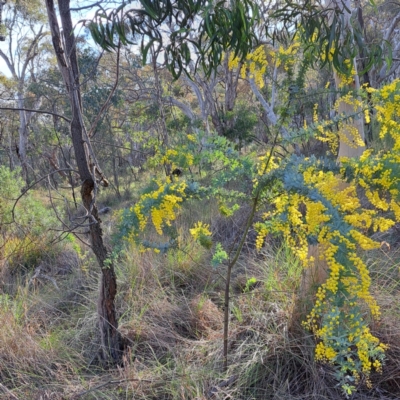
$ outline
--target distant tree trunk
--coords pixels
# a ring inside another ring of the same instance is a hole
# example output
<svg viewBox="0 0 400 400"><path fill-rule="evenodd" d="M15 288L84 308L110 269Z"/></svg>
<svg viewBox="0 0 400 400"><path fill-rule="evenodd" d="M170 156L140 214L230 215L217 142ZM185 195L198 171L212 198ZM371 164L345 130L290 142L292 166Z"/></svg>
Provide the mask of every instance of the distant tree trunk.
<svg viewBox="0 0 400 400"><path fill-rule="evenodd" d="M19 109L26 108L26 92L27 74L33 66L33 62L40 53L39 43L47 34L44 30L44 25L40 26L38 32L33 28L34 24L29 14L25 15L19 10L17 5L14 5L7 16L7 23L9 30L8 36L10 37L7 48L7 50L0 49L0 55L17 85L16 101ZM18 151L17 152L21 165L23 176L27 185L29 185L28 163L27 156L28 136L29 134L28 127L33 114L22 110L19 111L20 118ZM32 108L39 107L41 101L39 97ZM0 1L0 5L4 5L7 3ZM25 31L25 26L29 27Z"/></svg>
<svg viewBox="0 0 400 400"><path fill-rule="evenodd" d="M233 112L237 96L237 90L242 63L239 63L237 70L230 69L229 66L229 53L225 55L224 65L225 73L225 112ZM233 120L227 121L228 125L227 128L230 129L233 124Z"/></svg>
<svg viewBox="0 0 400 400"><path fill-rule="evenodd" d="M2 15L3 7L6 3L6 1L0 0L0 28L4 27L3 26L3 22ZM0 41L5 41L5 35L0 30Z"/></svg>
<svg viewBox="0 0 400 400"><path fill-rule="evenodd" d="M345 141L341 138L339 146L338 161L343 157L357 157L361 156L365 149L365 146L356 144L352 133L352 129L347 129L344 126ZM352 32L351 19L351 4L350 0L331 0L329 6L339 10L343 16L344 24L344 28ZM357 64L355 59L351 60L353 67L354 74L353 77L353 84L349 86L343 85L343 78L334 70L334 74L336 90L340 90L347 89L356 91L360 91L360 82L357 70ZM363 142L365 140L363 115L360 108L355 111L360 114L355 118L354 118L350 128L355 128ZM338 113L347 116L355 113L354 107L346 102L339 99L338 102ZM352 147L347 143L353 143Z"/></svg>
<svg viewBox="0 0 400 400"><path fill-rule="evenodd" d="M117 293L117 286L114 266L103 241L101 222L96 204L96 196L97 188L96 173L103 185L108 185L102 174L93 152L89 138L83 122L83 113L79 79L79 73L75 43L75 39L71 17L69 0L58 0L60 17L63 30L65 49L61 44L61 36L53 0L46 0L46 5L52 37L53 44L60 70L70 97L70 103L72 111L72 119L70 128L77 166L82 183L81 190L82 201L87 212L87 222L89 222L92 249L96 257L102 272L98 306L99 324L101 340L101 358L105 361L113 363L119 362L121 357L120 346L121 341L119 332L114 300Z"/></svg>
<svg viewBox="0 0 400 400"><path fill-rule="evenodd" d="M121 199L120 187L119 183L118 168L119 160L119 156L118 151L116 155L116 153L114 147L112 151L113 163L113 168L114 184L116 192L118 199Z"/></svg>
<svg viewBox="0 0 400 400"><path fill-rule="evenodd" d="M18 155L20 160L22 171L23 177L25 182L29 187L29 181L28 166L27 157L28 135L28 127L26 115L24 109L19 111L20 120L18 132L19 134L19 150ZM20 91L18 91L17 96L17 100L18 108L23 109L25 105L24 102L23 93Z"/></svg>
<svg viewBox="0 0 400 400"><path fill-rule="evenodd" d="M164 107L162 99L162 86L157 67L157 58L158 54L152 48L152 57L153 69L155 80L157 103L159 110L159 121L161 126L161 130L162 146L167 149L169 145L169 136L166 124L166 120L164 111ZM169 162L164 162L164 168L165 174L173 180L171 165Z"/></svg>
<svg viewBox="0 0 400 400"><path fill-rule="evenodd" d="M11 135L10 129L7 129L8 135L8 145L9 163L9 167L12 172L15 168L15 166L13 154L14 153L13 148L12 133Z"/></svg>
<svg viewBox="0 0 400 400"><path fill-rule="evenodd" d="M364 145L361 146L356 144L354 140L354 136L351 129L344 128L344 133L346 137L346 140L341 139L339 144L338 161L343 157L360 157L365 149ZM362 141L365 141L364 126L364 121L361 109L355 110L360 114L355 118L354 118L351 124L349 122L349 128L356 128L357 131ZM355 113L354 107L346 102L339 99L338 102L338 114L346 116L351 115ZM336 71L334 74L336 89L341 91L342 84L342 80ZM358 91L360 90L360 82L357 73L353 77L353 90ZM355 60L353 60L355 72L357 72L357 68ZM353 143L353 146L350 146L349 143Z"/></svg>

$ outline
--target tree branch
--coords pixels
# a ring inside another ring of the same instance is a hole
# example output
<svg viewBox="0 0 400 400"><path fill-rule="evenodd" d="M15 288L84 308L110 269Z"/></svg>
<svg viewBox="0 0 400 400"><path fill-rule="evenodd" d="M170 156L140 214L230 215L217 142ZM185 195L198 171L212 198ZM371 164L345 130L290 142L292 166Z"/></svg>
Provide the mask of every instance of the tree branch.
<svg viewBox="0 0 400 400"><path fill-rule="evenodd" d="M101 1L98 1L98 2L90 4L90 5L79 7L74 8L70 8L70 11L79 11L91 8L96 6L100 6L105 2Z"/></svg>
<svg viewBox="0 0 400 400"><path fill-rule="evenodd" d="M62 169L56 170L49 173L44 176L43 176L37 180L29 186L23 190L23 192L16 199L13 206L11 214L12 214L12 220L15 221L15 209L18 202L29 190L42 181L52 175L61 171L72 171L78 173L80 172L70 168L64 168Z"/></svg>
<svg viewBox="0 0 400 400"><path fill-rule="evenodd" d="M92 143L96 143L101 144L107 146L128 150L132 152L137 152L146 155L151 153L152 152L147 152L130 148L128 147L117 145L110 143L105 142L96 140L91 140Z"/></svg>
<svg viewBox="0 0 400 400"><path fill-rule="evenodd" d="M88 137L91 138L92 137L97 126L103 113L105 112L107 107L109 106L112 96L113 96L118 85L119 79L119 71L120 49L120 44L119 42L117 53L116 68L116 75L115 82L110 92L108 97L99 112L90 128L89 132L88 133Z"/></svg>
<svg viewBox="0 0 400 400"><path fill-rule="evenodd" d="M5 53L0 49L0 56L2 57L14 78L16 77L15 69L14 68L11 62Z"/></svg>
<svg viewBox="0 0 400 400"><path fill-rule="evenodd" d="M0 110L22 111L32 112L35 113L47 114L51 115L64 119L66 122L70 123L71 121L66 117L59 114L48 111L37 110L24 108L20 108L4 107L0 106Z"/></svg>
<svg viewBox="0 0 400 400"><path fill-rule="evenodd" d="M394 30L400 21L400 11L393 19L391 25L388 27L383 40L388 42Z"/></svg>
<svg viewBox="0 0 400 400"><path fill-rule="evenodd" d="M29 63L37 54L35 50L35 49L37 45L41 39L43 37L47 34L42 32L44 26L42 25L38 33L34 38L29 46L29 47L26 54L26 58L23 64L22 71L20 75L21 80L24 80L25 78L26 69Z"/></svg>
<svg viewBox="0 0 400 400"><path fill-rule="evenodd" d="M187 105L171 96L169 96L162 98L163 103L164 102L168 102L177 107L192 121L196 119L196 116L188 105Z"/></svg>
<svg viewBox="0 0 400 400"><path fill-rule="evenodd" d="M251 88L257 99L258 99L262 106L266 114L268 119L274 127L278 124L278 119L272 108L264 98L261 93L258 89L255 83L253 78L249 78L249 83ZM281 133L284 138L288 138L290 136L289 135L286 129L282 126L280 126L279 129Z"/></svg>

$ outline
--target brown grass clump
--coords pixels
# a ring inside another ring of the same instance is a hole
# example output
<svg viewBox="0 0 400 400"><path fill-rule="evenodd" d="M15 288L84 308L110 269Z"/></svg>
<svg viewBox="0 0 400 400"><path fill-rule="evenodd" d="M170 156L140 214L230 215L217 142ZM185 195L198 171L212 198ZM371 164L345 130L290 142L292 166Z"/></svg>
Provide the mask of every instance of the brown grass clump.
<svg viewBox="0 0 400 400"><path fill-rule="evenodd" d="M206 297L201 295L197 295L190 301L189 308L191 316L190 321L191 328L195 332L197 337L207 337L213 334L214 331L220 331L222 326L223 319L223 315L222 310L217 307L210 299Z"/></svg>
<svg viewBox="0 0 400 400"><path fill-rule="evenodd" d="M390 346L386 353L386 360L382 374L375 373L372 377L373 386L382 393L388 396L394 396L393 398L400 398L400 261L400 247L389 248L385 246L382 249L371 254L369 261L373 284L373 288L372 292L381 308L381 317L379 321L373 323L372 328L374 334L384 343Z"/></svg>
<svg viewBox="0 0 400 400"><path fill-rule="evenodd" d="M3 299L0 310L0 382L11 391L17 387L20 392L23 387L31 389L36 386L41 385L45 382L49 383L54 378L56 373L52 368L52 356L51 351L43 349L40 345L36 332L35 322L29 323L29 321L23 322L24 317L23 310L16 310ZM6 392L10 397L11 395L7 390Z"/></svg>

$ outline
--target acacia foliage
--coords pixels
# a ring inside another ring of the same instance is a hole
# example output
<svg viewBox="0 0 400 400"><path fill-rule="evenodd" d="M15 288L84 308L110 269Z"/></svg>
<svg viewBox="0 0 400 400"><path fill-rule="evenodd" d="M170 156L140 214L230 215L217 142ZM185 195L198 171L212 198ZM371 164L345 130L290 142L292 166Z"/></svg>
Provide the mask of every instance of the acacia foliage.
<svg viewBox="0 0 400 400"><path fill-rule="evenodd" d="M136 204L123 213L120 227L121 237L138 242L143 250L166 251L171 247L180 247L187 238L175 228L174 221L185 203L210 200L218 201L221 214L230 216L238 211L245 203L258 197L257 209L259 217L253 227L258 233L255 245L260 251L268 234L277 235L284 238L307 269L318 261L308 255L309 245L318 243L321 247L320 258L326 261L329 268L328 280L318 289L314 306L303 325L314 333L316 340L316 361L332 363L344 392L352 394L361 380L368 383L372 370L382 372L387 346L371 333L369 326L370 318L379 319L379 307L370 291L371 279L363 257L363 252L379 248L381 244L372 237L375 232L385 232L400 220L399 184L400 128L397 115L400 110L396 100L400 94L400 82L396 81L378 90L372 90L375 119L379 126L381 140L389 140L394 145L381 151L367 150L359 160L343 158L341 166L327 158L308 157L292 155L283 158L275 145L267 146L262 154L238 152L226 139L212 137L206 142L196 135L187 135L186 142L175 148L161 151L155 158L179 166L179 157L186 159L185 174L178 178L155 181L141 196ZM211 250L214 266L227 261L229 251L212 239L213 233L206 221L199 221L188 233L203 246ZM329 142L335 147L340 139L340 127L335 132L326 127L327 136L321 135L321 128L317 120L306 132ZM162 243L153 239L157 236L165 238ZM359 105L360 100L356 96L352 99ZM365 102L360 115L368 106Z"/></svg>

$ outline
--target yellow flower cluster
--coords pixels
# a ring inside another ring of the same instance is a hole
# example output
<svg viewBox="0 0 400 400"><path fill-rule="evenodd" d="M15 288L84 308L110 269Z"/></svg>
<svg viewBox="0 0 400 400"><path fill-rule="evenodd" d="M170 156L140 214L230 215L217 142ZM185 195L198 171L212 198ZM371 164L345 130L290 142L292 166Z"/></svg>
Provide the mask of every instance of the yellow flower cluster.
<svg viewBox="0 0 400 400"><path fill-rule="evenodd" d="M319 122L317 112L317 104L314 105L313 113L314 131L315 136L319 141L328 143L333 153L336 153L339 144L339 140L351 147L355 148L360 147L364 147L365 143L360 135L359 130L354 126L353 121L354 118L361 118L363 112L366 123L370 123L369 107L362 98L358 98L356 94L348 93L339 98L334 105L334 109L339 113L340 109L343 105L350 106L350 112L354 113L354 116L345 115L346 118L337 123L337 130L333 129L332 121L328 120ZM339 117L343 117L343 115L339 115ZM351 81L354 78L350 77Z"/></svg>
<svg viewBox="0 0 400 400"><path fill-rule="evenodd" d="M212 232L208 229L211 227L207 224L202 223L204 222L197 222L193 228L189 230L191 235L193 236L195 240L197 240L202 236L211 236Z"/></svg>
<svg viewBox="0 0 400 400"><path fill-rule="evenodd" d="M395 216L396 222L399 222L400 220L400 206L396 201L392 199L390 205L392 211L393 211Z"/></svg>
<svg viewBox="0 0 400 400"><path fill-rule="evenodd" d="M323 361L334 362L337 356L337 352L332 348L333 347L325 346L323 342L321 342L317 344L315 351L315 356L316 360Z"/></svg>
<svg viewBox="0 0 400 400"><path fill-rule="evenodd" d="M348 259L355 266L358 271L360 278L360 283L350 287L349 286L349 290L355 293L357 297L364 300L368 305L373 316L379 317L380 313L379 308L369 290L370 289L371 279L367 268L365 264L359 257L355 252L348 252Z"/></svg>
<svg viewBox="0 0 400 400"><path fill-rule="evenodd" d="M347 213L351 213L360 208L360 203L356 192L356 188L354 184L345 183L341 178L330 171L326 172L322 171L316 171L314 167L310 167L303 172L304 179L305 183L318 189L321 194L335 206L339 207L340 211Z"/></svg>
<svg viewBox="0 0 400 400"><path fill-rule="evenodd" d="M370 124L371 121L370 116L369 110L368 108L364 110L364 114L365 122L366 124Z"/></svg>
<svg viewBox="0 0 400 400"><path fill-rule="evenodd" d="M170 164L172 169L184 166L189 166L193 165L194 160L194 156L184 148L179 151L175 149L168 149L162 157L161 160L161 164ZM194 135L187 135L189 140L191 141L195 140ZM177 159L179 161L177 164Z"/></svg>
<svg viewBox="0 0 400 400"><path fill-rule="evenodd" d="M248 72L250 78L253 78L257 86L261 89L264 85L264 77L268 63L267 58L267 54L265 46L260 46L254 50L254 52L248 54L245 61L242 65L240 70L240 74L242 78L246 78ZM228 65L229 69L238 68L240 60L238 57L234 57L234 53L231 53L229 58Z"/></svg>
<svg viewBox="0 0 400 400"><path fill-rule="evenodd" d="M363 101L349 94L341 98L341 102L351 106L352 110L369 123L372 115L377 115L381 138L390 135L393 145L389 150L376 153L367 149L359 159L341 159L341 174L319 168L318 164L298 169L307 191L285 191L271 200L273 208L263 216L269 223L259 222L255 227L257 231L256 248L260 249L268 232L280 232L305 267L314 263L308 253L308 242L319 242L319 259L326 262L329 272L327 280L318 290L314 306L303 325L313 331L318 341L315 354L317 360L333 363L343 378L343 389L349 390L346 380L349 373L357 380L363 374L367 383L372 370L381 371L387 347L369 331L366 305L372 318L380 318L379 306L371 293L371 278L366 264L360 256L360 250L367 251L379 248L380 244L367 236L368 231L387 231L395 222L400 221L400 176L398 170L400 163L400 79L378 90L365 87L366 91L372 94L376 113L370 115L370 111ZM318 121L317 108L315 104L313 114L313 123L322 141L337 143L337 136L350 145L360 146L364 144L358 132L349 121L340 123L337 135L327 128L329 123ZM262 158L257 171L261 176L266 173ZM359 200L360 192L368 200L366 205ZM316 201L320 195L324 200Z"/></svg>
<svg viewBox="0 0 400 400"><path fill-rule="evenodd" d="M286 48L286 49L282 46L279 47L278 51L275 52L274 57L276 61L276 67L278 67L282 64L285 71L289 71L292 67L293 68L297 61L296 54L298 53L300 46L300 42L296 39L295 39L294 43L293 43Z"/></svg>
<svg viewBox="0 0 400 400"><path fill-rule="evenodd" d="M351 332L347 338L347 344L345 341L341 347L335 341L334 337L342 331L344 315L333 309L327 319L325 326L315 333L321 341L316 345L315 354L316 361L335 363L339 354L345 356L347 361L343 367L344 374L350 372L358 382L360 371L368 378L373 368L380 373L382 370L382 361L384 357L384 353L388 346L380 342L379 339L372 335L362 318L357 317L353 314L349 314L346 323ZM360 369L356 366L360 364Z"/></svg>
<svg viewBox="0 0 400 400"><path fill-rule="evenodd" d="M315 131L316 129L315 135L316 139L320 141L320 142L327 143L334 154L336 153L339 145L339 138L337 134L330 129L326 129L328 128L326 127L332 123L329 121L320 121L322 122L316 124L315 127Z"/></svg>
<svg viewBox="0 0 400 400"><path fill-rule="evenodd" d="M321 202L312 201L304 196L295 193L289 196L286 194L277 197L271 202L275 207L275 212L263 214L265 219L270 218L271 216L285 213L287 216L286 221L274 219L272 221L270 232L264 224L259 223L255 224L255 228L258 233L256 241L256 247L259 251L267 234L271 232L281 232L294 252L301 261L304 267L308 267L314 261L308 257L308 245L307 236L313 235L317 235L324 223L329 221L331 217L327 212L326 208ZM294 229L296 232L296 236L291 235Z"/></svg>
<svg viewBox="0 0 400 400"><path fill-rule="evenodd" d="M185 182L180 182L172 184L168 182L164 183L157 181L158 189L146 194L142 195L139 201L131 209L135 214L139 222L139 230L144 231L150 216L154 227L159 235L163 234L162 228L164 224L170 226L172 221L176 219L176 212L179 208L185 197L185 190L187 186ZM150 202L154 204L146 211L146 204Z"/></svg>
<svg viewBox="0 0 400 400"><path fill-rule="evenodd" d="M262 176L275 169L279 168L279 160L275 157L270 157L269 155L265 155L258 158L257 171L258 175Z"/></svg>
<svg viewBox="0 0 400 400"><path fill-rule="evenodd" d="M344 182L340 176L333 173L318 170L314 167L308 167L302 172L305 184L315 189L340 212L344 221L353 226L347 233L342 233L329 223L332 217L322 202L312 201L304 195L296 193L286 193L273 201L276 215L285 215L285 219L272 220L270 225L274 231L281 231L305 267L313 262L308 258L308 236L316 236L321 249L320 256L326 263L329 269L329 275L326 282L318 289L314 306L303 325L313 331L319 342L316 348L316 359L324 362L337 363L339 353L347 358L346 364L353 376L357 377L361 372L368 377L372 367L380 371L384 354L384 345L368 331L367 323L359 316L359 303L362 302L368 306L372 316L378 318L380 314L379 308L370 292L371 280L367 267L357 253L357 249L370 250L378 248L379 244L364 234L368 228L386 229L394 222L390 219L379 217L378 198L373 197L375 209L363 209L359 199L355 183ZM260 224L258 230L257 244L259 247L267 232L265 225ZM349 332L349 343L343 343L337 339L345 329ZM329 306L341 302L337 298L348 299L355 299L350 302L346 301L341 308ZM396 209L400 217L400 205L387 203L391 208ZM292 236L296 231L296 238ZM344 374L349 373L346 368Z"/></svg>
<svg viewBox="0 0 400 400"><path fill-rule="evenodd" d="M130 211L133 211L136 215L138 219L139 223L139 230L143 231L146 226L147 222L147 219L145 215L143 214L142 209L143 207L141 206L143 205L138 202L133 208L132 206Z"/></svg>
<svg viewBox="0 0 400 400"><path fill-rule="evenodd" d="M395 222L400 221L400 204L398 200L400 192L400 177L398 171L400 160L400 79L379 90L364 88L373 95L373 102L380 127L380 137L390 136L392 145L390 149L375 154L373 150L366 150L359 160L342 160L342 176L351 170L351 180L345 183L340 176L330 172L320 171L315 167L306 168L302 173L306 185L317 190L339 212L345 227L331 225L327 210L316 202L310 205L310 200L298 195L286 194L274 202L276 215L282 215L276 223L268 224L275 229L281 229L293 249L302 251L301 260L307 252L304 245L311 234L320 244L322 257L329 267L329 275L327 281L317 291L315 304L304 324L309 329L313 331L318 341L315 354L317 360L333 363L343 377L349 374L357 380L363 373L367 383L372 370L381 371L387 347L371 334L364 316L359 309L366 310L360 304L368 305L371 316L378 318L380 314L379 307L370 292L371 280L368 269L358 253L360 249L367 251L377 248L381 245L365 235L369 231L384 231L392 227ZM351 106L352 110L364 117L368 124L371 120L370 110L358 99L348 95L340 100ZM318 122L314 106L313 120L320 139L337 143L336 135L327 128L327 122ZM351 123L341 122L338 134L342 139L363 145L357 131L352 131ZM360 202L357 189L361 186L369 204L364 207ZM300 216L298 212L300 203L306 206L306 213ZM343 332L347 333L347 339L336 340L343 337ZM332 308L333 304L342 304L336 309ZM307 259L302 263L307 266ZM269 217L273 217L274 213L270 213ZM296 238L291 237L295 232Z"/></svg>
<svg viewBox="0 0 400 400"><path fill-rule="evenodd" d="M358 231L356 230L350 230L350 235L356 240L360 247L364 250L369 250L376 249L380 247L379 243L369 238Z"/></svg>
<svg viewBox="0 0 400 400"><path fill-rule="evenodd" d="M263 45L256 48L253 52L248 54L242 65L240 66L240 58L236 57L231 52L228 62L228 66L231 70L240 67L240 76L244 79L248 76L253 79L259 88L263 88L264 84L264 78L268 65L268 56L272 62L275 62L275 66L278 67L282 64L284 69L287 71L295 65L296 61L296 55L300 46L300 42L297 40L285 49L282 45L276 50Z"/></svg>
<svg viewBox="0 0 400 400"><path fill-rule="evenodd" d="M400 114L400 80L398 79L382 88L383 89L373 91L373 95L374 103L378 103L375 107L377 114L377 121L381 124L380 137L383 138L389 133L394 142L394 146L391 150L395 152L400 150L400 121L398 117Z"/></svg>
<svg viewBox="0 0 400 400"><path fill-rule="evenodd" d="M370 332L369 327L364 327L361 331L359 341L356 343L358 356L362 364L362 371L365 375L369 376L373 366L377 371L381 371L382 365L377 357L372 363L371 358L371 351L378 352L381 356L385 353L383 352L389 347L384 344L379 342L379 339L373 336Z"/></svg>
<svg viewBox="0 0 400 400"><path fill-rule="evenodd" d="M166 195L162 200L159 207L153 207L151 210L151 214L152 222L158 234L162 235L162 227L164 223L170 227L172 221L176 218L175 208L178 208L178 203L183 201L182 197L180 197L173 195Z"/></svg>
<svg viewBox="0 0 400 400"><path fill-rule="evenodd" d="M265 237L266 237L268 233L268 229L262 224L260 223L256 223L255 226L255 230L257 231L257 235L256 242L255 241L257 251L260 251L264 243Z"/></svg>
<svg viewBox="0 0 400 400"><path fill-rule="evenodd" d="M360 133L358 129L351 123L339 123L339 125L338 134L341 141L348 145L348 146L353 148L364 147L365 145L364 141L360 135Z"/></svg>
<svg viewBox="0 0 400 400"><path fill-rule="evenodd" d="M313 120L314 124L318 123L318 103L316 103L315 105L314 103L313 112Z"/></svg>
<svg viewBox="0 0 400 400"><path fill-rule="evenodd" d="M322 203L305 200L305 204L307 211L306 215L307 231L308 234L316 234L322 226L324 222L328 222L330 220L330 216L324 213L328 210Z"/></svg>
<svg viewBox="0 0 400 400"><path fill-rule="evenodd" d="M349 72L346 74L336 71L339 81L339 88L341 88L352 85L354 82L354 77L356 73L355 67L353 61L349 59L348 59L344 61L346 68ZM330 53L328 57L331 62L333 59L333 52L331 49L331 55Z"/></svg>

